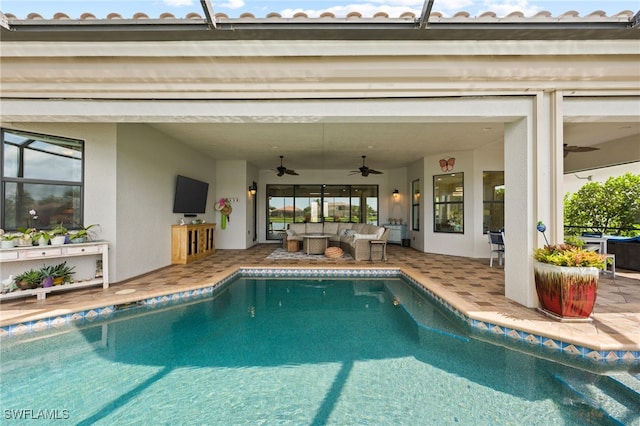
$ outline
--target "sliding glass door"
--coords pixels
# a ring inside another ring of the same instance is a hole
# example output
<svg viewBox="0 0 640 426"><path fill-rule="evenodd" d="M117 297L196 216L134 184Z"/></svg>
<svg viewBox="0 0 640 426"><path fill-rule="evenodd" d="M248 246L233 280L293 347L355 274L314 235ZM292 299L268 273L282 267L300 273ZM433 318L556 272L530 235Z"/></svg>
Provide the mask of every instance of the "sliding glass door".
<svg viewBox="0 0 640 426"><path fill-rule="evenodd" d="M332 185L312 184L310 185L267 185L267 195L268 199L267 212L267 240L274 240L281 239L289 223L300 222L346 222L378 224L378 185Z"/></svg>

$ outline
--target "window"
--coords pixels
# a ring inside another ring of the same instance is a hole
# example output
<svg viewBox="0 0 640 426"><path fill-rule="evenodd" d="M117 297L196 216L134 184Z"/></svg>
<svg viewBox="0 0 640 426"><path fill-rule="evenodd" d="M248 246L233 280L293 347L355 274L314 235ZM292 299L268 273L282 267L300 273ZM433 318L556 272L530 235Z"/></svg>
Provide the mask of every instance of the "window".
<svg viewBox="0 0 640 426"><path fill-rule="evenodd" d="M419 231L420 229L420 195L421 197L420 188L420 181L415 179L412 183L412 230Z"/></svg>
<svg viewBox="0 0 640 426"><path fill-rule="evenodd" d="M443 175L434 175L433 180L434 204L434 232L453 233L464 233L464 183L463 172Z"/></svg>
<svg viewBox="0 0 640 426"><path fill-rule="evenodd" d="M348 222L378 224L378 185L330 185L312 184L310 185L267 185L268 209L267 213L268 219L267 240L281 239L281 234L286 230L289 223L300 222Z"/></svg>
<svg viewBox="0 0 640 426"><path fill-rule="evenodd" d="M1 160L2 177L1 194L3 205L1 213L2 228L6 230L33 227L40 229L49 229L62 222L68 228L80 227L83 223L82 197L83 193L83 141L36 134L13 130L1 129L3 145ZM33 216L30 211L36 212Z"/></svg>
<svg viewBox="0 0 640 426"><path fill-rule="evenodd" d="M489 231L497 231L504 228L504 193L505 189L504 182L504 171L485 171L483 174L483 232L485 235Z"/></svg>

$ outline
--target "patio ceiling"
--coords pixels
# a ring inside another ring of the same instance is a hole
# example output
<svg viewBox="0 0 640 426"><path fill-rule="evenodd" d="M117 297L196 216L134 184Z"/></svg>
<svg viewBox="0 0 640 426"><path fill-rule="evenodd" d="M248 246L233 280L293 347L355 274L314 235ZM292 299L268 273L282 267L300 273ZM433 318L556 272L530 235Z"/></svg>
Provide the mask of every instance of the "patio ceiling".
<svg viewBox="0 0 640 426"><path fill-rule="evenodd" d="M224 160L246 160L259 169L273 169L279 164L279 155L285 155L284 163L287 167L295 169L324 169L353 170L361 165L361 155L367 155L367 165L377 169L390 169L407 166L425 156L450 153L502 143L504 123L479 121L474 123L332 123L316 124L244 123L240 124L178 123L154 123L150 126L213 158ZM625 138L633 137L640 142L640 122L617 122L613 123L565 123L564 143L577 146L595 146ZM572 152L571 157L585 154Z"/></svg>

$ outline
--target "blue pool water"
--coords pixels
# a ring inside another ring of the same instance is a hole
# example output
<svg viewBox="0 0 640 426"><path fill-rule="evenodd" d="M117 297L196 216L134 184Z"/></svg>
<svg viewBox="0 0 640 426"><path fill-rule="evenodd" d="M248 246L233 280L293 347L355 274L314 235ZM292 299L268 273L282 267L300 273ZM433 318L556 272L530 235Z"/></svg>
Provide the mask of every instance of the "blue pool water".
<svg viewBox="0 0 640 426"><path fill-rule="evenodd" d="M239 279L224 287L212 298L157 309L138 308L121 311L108 320L40 335L4 339L1 346L2 424L20 423L17 418L40 418L39 424L115 424L324 425L454 425L564 425L607 424L599 413L568 398L553 375L569 373L573 369L500 346L481 342L469 336L468 331L400 279L360 280L328 279Z"/></svg>

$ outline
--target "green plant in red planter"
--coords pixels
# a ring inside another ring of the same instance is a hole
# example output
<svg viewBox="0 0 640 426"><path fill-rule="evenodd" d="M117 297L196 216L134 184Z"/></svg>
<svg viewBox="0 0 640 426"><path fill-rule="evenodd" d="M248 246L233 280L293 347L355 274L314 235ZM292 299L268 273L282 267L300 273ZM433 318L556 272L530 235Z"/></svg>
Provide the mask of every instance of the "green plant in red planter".
<svg viewBox="0 0 640 426"><path fill-rule="evenodd" d="M578 242L573 244L564 244L548 245L534 250L533 256L536 261L534 265L534 273L536 290L542 311L552 316L567 319L587 319L591 315L596 299L598 285L599 273L606 265L606 256L593 251L582 248ZM537 226L538 230L544 234L546 228L540 221Z"/></svg>

